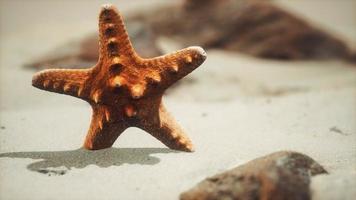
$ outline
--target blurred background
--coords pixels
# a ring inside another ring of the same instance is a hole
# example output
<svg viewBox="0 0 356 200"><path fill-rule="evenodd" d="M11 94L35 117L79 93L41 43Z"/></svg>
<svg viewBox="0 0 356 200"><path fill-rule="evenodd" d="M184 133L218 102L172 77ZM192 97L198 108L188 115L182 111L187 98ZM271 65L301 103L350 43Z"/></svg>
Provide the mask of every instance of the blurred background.
<svg viewBox="0 0 356 200"><path fill-rule="evenodd" d="M350 0L183 0L118 0L114 1L24 0L0 0L0 152L21 152L12 157L27 159L0 158L0 197L45 197L61 196L63 191L78 190L62 197L71 199L89 196L98 198L104 194L111 199L118 191L122 197L133 195L133 199L154 199L159 192L164 199L170 199L205 177L261 155L278 150L296 150L314 157L330 172L346 171L355 173L356 158L356 0ZM151 57L171 52L189 46L201 46L207 51L208 57L204 64L169 90L164 99L167 106L192 139L197 150L194 154L183 154L135 149L164 147L161 143L142 131L134 128L127 130L116 142L114 147L128 148L123 161L116 150L105 156L101 154L89 154L74 150L81 146L90 122L91 110L87 103L75 98L39 90L31 86L32 75L37 71L48 68L87 68L96 64L98 17L100 6L105 3L115 4L123 15L133 45L142 57ZM59 169L63 178L47 179L47 175ZM20 195L17 191L18 187L24 189ZM79 184L86 193L79 192ZM126 185L120 189L116 185ZM90 183L83 185L84 180Z"/></svg>

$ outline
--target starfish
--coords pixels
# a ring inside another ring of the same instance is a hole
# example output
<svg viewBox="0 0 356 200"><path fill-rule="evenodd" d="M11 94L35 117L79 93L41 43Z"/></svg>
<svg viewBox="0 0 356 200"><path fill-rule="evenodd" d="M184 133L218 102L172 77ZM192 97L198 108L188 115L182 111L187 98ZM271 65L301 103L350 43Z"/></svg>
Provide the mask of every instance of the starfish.
<svg viewBox="0 0 356 200"><path fill-rule="evenodd" d="M182 129L164 107L162 100L163 93L170 86L191 72L203 63L206 58L206 52L201 47L190 47L165 55L153 58L143 58L138 55L133 48L124 25L122 17L117 9L111 5L103 5L99 15L99 58L96 65L88 69L53 69L40 71L33 76L32 85L40 89L73 96L86 101L91 105L93 112L91 122L83 147L90 150L97 150L111 147L120 134L129 127L137 127L149 133L171 149L186 151L194 151L192 143Z"/></svg>

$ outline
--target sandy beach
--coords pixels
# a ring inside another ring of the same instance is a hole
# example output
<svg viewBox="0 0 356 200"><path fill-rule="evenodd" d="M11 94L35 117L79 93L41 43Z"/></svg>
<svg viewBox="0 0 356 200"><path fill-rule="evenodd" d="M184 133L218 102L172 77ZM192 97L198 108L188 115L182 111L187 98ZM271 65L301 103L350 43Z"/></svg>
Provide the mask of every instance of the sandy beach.
<svg viewBox="0 0 356 200"><path fill-rule="evenodd" d="M121 135L112 148L93 152L81 148L90 122L91 110L89 104L76 98L43 91L30 86L34 70L23 68L24 64L70 39L78 38L97 29L97 16L102 1L75 1L38 1L25 2L19 1L0 1L0 191L0 199L178 199L178 195L206 177L244 163L254 158L281 150L292 150L304 153L315 159L332 174L343 173L356 175L356 64L339 61L277 61L260 59L241 54L215 50L207 52L208 58L203 65L183 80L181 84L168 92L164 99L167 109L171 112L193 141L196 151L189 153L170 150L150 135L136 128L130 128ZM287 1L277 1L278 4L293 11L343 38L352 46L356 46L356 2L344 0L340 4L331 0L321 5L315 0L310 4L305 0L298 3ZM137 0L127 3L122 0L112 2L125 14L134 9L164 4L164 0L151 2ZM167 51L176 50L174 41L162 37L160 44ZM325 9L336 9L326 15Z"/></svg>

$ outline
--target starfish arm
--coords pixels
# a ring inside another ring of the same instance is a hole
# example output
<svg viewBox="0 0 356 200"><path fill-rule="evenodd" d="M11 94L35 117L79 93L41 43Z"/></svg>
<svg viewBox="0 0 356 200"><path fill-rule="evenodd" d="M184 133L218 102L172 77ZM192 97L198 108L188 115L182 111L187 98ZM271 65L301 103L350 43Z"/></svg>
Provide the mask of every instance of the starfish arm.
<svg viewBox="0 0 356 200"><path fill-rule="evenodd" d="M146 65L158 71L160 75L160 79L159 81L161 86L165 89L179 80L185 76L190 73L202 64L206 58L206 54L204 50L200 47L190 47L183 49L173 53L151 59L148 59Z"/></svg>
<svg viewBox="0 0 356 200"><path fill-rule="evenodd" d="M101 11L99 15L99 44L100 60L106 60L110 61L115 58L124 57L131 57L136 55L129 38L121 15L117 9L111 5L107 4L103 6Z"/></svg>
<svg viewBox="0 0 356 200"><path fill-rule="evenodd" d="M164 144L171 149L179 150L184 151L190 152L194 151L193 145L191 141L179 125L163 106L161 103L159 110L159 120L153 120L149 121L146 126L140 127L141 128L159 140ZM148 120L150 119L145 119Z"/></svg>
<svg viewBox="0 0 356 200"><path fill-rule="evenodd" d="M81 94L85 86L85 81L89 78L90 74L90 70L86 69L81 69L77 70L71 69L50 69L48 70L44 70L37 73L33 76L32 81L32 85L40 89L58 93L65 94L77 97L81 97Z"/></svg>
<svg viewBox="0 0 356 200"><path fill-rule="evenodd" d="M107 148L111 147L117 138L128 126L124 123L115 122L111 118L111 114L109 109L105 106L101 105L92 106L93 110L92 118L90 127L87 134L83 147L90 150L95 150Z"/></svg>

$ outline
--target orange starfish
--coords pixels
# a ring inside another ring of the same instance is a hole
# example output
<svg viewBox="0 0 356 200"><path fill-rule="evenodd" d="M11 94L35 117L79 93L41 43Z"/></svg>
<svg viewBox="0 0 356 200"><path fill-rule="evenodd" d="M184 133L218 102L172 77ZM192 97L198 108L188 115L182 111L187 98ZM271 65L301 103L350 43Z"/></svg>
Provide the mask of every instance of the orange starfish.
<svg viewBox="0 0 356 200"><path fill-rule="evenodd" d="M99 59L96 65L89 69L76 70L72 69L57 69L45 70L37 73L33 76L32 85L40 89L73 96L87 101L92 107L93 113L90 127L84 143L84 148L94 150L111 147L119 135L128 127L138 127L149 133L171 149L186 151L193 151L193 146L190 140L179 126L166 110L162 103L162 95L168 87L191 72L204 62L206 54L201 47L191 47L166 55L150 59L140 58L132 47L121 16L115 7L111 5L103 5L99 17Z"/></svg>

